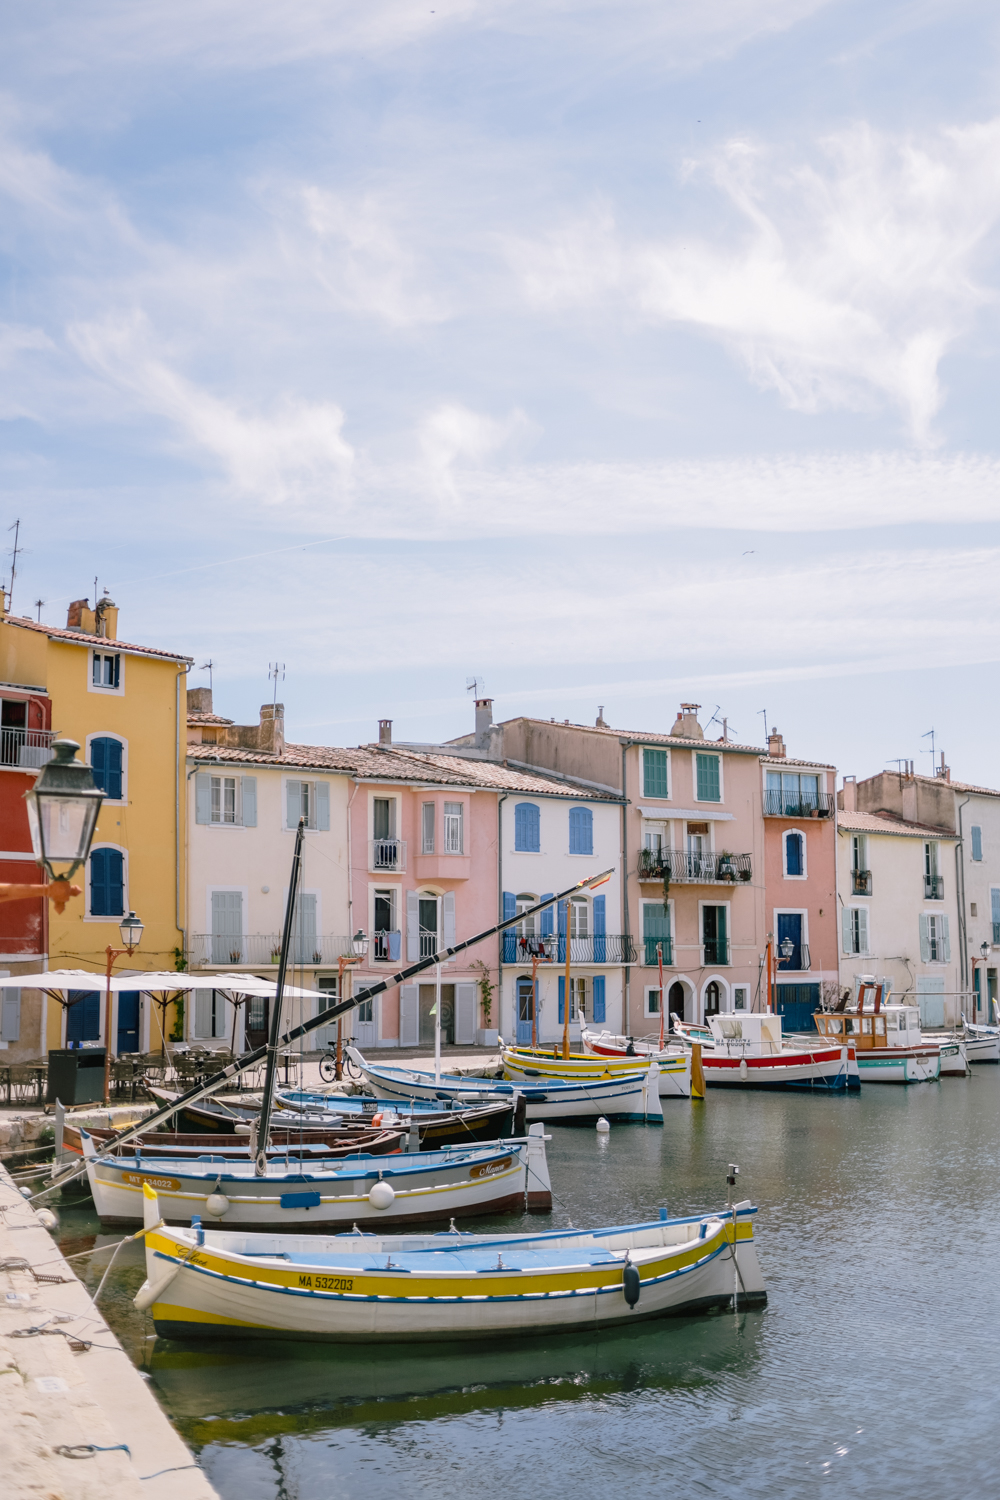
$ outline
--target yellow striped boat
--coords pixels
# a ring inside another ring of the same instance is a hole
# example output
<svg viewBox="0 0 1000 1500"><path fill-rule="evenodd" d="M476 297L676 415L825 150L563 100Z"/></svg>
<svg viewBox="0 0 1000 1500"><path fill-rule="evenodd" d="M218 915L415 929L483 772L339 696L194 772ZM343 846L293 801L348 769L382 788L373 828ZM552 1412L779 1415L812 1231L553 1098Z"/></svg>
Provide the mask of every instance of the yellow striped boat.
<svg viewBox="0 0 1000 1500"><path fill-rule="evenodd" d="M689 1098L691 1093L691 1055L685 1048L675 1048L653 1055L616 1057L599 1055L591 1052L575 1053L564 1059L557 1044L548 1048L508 1046L503 1049L502 1058L505 1079L515 1082L536 1083L548 1080L606 1082L624 1077L638 1068L645 1069L654 1060L659 1070L659 1096Z"/></svg>
<svg viewBox="0 0 1000 1500"><path fill-rule="evenodd" d="M753 1242L753 1207L748 1201L718 1214L595 1230L494 1236L453 1231L423 1235L349 1234L326 1238L285 1234L254 1234L163 1225L156 1192L147 1185L144 1194L147 1279L134 1300L139 1309L151 1309L156 1333L170 1338L267 1336L344 1342L449 1340L597 1328L675 1313L763 1304L767 1297Z"/></svg>

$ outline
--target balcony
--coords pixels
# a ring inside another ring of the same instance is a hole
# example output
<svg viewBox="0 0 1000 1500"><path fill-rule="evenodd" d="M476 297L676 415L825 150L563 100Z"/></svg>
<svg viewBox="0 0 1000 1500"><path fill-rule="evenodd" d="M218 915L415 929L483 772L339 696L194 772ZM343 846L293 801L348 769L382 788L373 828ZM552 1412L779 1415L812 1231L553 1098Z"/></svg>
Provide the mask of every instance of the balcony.
<svg viewBox="0 0 1000 1500"><path fill-rule="evenodd" d="M854 869L852 873L852 894L856 896L863 895L872 895L872 876L870 871Z"/></svg>
<svg viewBox="0 0 1000 1500"><path fill-rule="evenodd" d="M406 869L406 856L407 846L405 841L391 838L369 840L369 871L377 873L403 873Z"/></svg>
<svg viewBox="0 0 1000 1500"><path fill-rule="evenodd" d="M266 934L211 934L191 935L188 959L192 968L218 967L255 969L278 965L281 945L281 933ZM354 954L351 936L306 935L293 935L290 950L290 963L313 967L336 966L338 957Z"/></svg>
<svg viewBox="0 0 1000 1500"><path fill-rule="evenodd" d="M660 848L655 850L643 849L639 851L637 870L639 881L661 881L666 879L675 884L724 884L747 883L752 879L751 854L740 854L703 852L699 854L681 850Z"/></svg>
<svg viewBox="0 0 1000 1500"><path fill-rule="evenodd" d="M924 875L924 899L944 900L944 883L942 875Z"/></svg>
<svg viewBox="0 0 1000 1500"><path fill-rule="evenodd" d="M572 965L611 965L630 964L636 961L635 949L631 937L619 935L598 935L590 937L570 938L570 961ZM564 935L541 937L524 937L513 930L502 933L502 963L530 965L536 956L540 964L564 964L566 959L566 940Z"/></svg>
<svg viewBox="0 0 1000 1500"><path fill-rule="evenodd" d="M662 961L665 966L673 965L672 938L645 937L643 941L644 949L644 965L648 966L657 967L659 962L657 951L659 945L662 949Z"/></svg>
<svg viewBox="0 0 1000 1500"><path fill-rule="evenodd" d="M703 940L703 966L728 966L729 960L728 939L723 938L707 939Z"/></svg>
<svg viewBox="0 0 1000 1500"><path fill-rule="evenodd" d="M824 792L802 794L798 792L771 790L766 790L764 794L764 816L775 817L810 818L828 817L832 814L834 803L833 794Z"/></svg>
<svg viewBox="0 0 1000 1500"><path fill-rule="evenodd" d="M369 950L369 957L376 961L400 961L402 952L402 936L400 931L387 931L374 931Z"/></svg>
<svg viewBox="0 0 1000 1500"><path fill-rule="evenodd" d="M0 765L32 769L41 767L54 757L51 748L54 732L46 730L35 730L5 726L0 731Z"/></svg>

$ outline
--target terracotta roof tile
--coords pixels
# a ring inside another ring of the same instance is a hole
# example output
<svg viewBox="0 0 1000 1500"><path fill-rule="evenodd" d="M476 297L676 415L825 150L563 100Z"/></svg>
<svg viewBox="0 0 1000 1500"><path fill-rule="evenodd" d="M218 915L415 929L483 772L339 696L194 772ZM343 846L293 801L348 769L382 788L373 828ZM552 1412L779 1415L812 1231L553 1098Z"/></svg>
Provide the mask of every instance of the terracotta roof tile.
<svg viewBox="0 0 1000 1500"><path fill-rule="evenodd" d="M4 623L45 635L49 638L87 646L109 647L122 652L161 657L184 662L193 662L194 658L158 648L139 645L75 630L54 627L25 618L6 616Z"/></svg>
<svg viewBox="0 0 1000 1500"><path fill-rule="evenodd" d="M947 833L941 829L902 820L891 815L839 811L837 817L838 829L855 832L869 832L903 837L930 838L941 840L956 839L957 835Z"/></svg>
<svg viewBox="0 0 1000 1500"><path fill-rule="evenodd" d="M761 755L762 764L775 767L788 766L812 768L835 771L837 766L815 760L807 760Z"/></svg>
<svg viewBox="0 0 1000 1500"><path fill-rule="evenodd" d="M210 712L194 711L189 711L187 717L188 726L216 725L223 726L233 725L235 721Z"/></svg>
<svg viewBox="0 0 1000 1500"><path fill-rule="evenodd" d="M528 716L519 716L527 722L549 727L568 728L593 734L612 737L617 740L623 739L640 743L672 745L685 748L720 749L764 756L767 751L762 747L728 741L690 738L669 733L625 730L592 725L566 724L562 721L556 721L554 725L550 719L535 719ZM514 724L518 719L503 721Z"/></svg>

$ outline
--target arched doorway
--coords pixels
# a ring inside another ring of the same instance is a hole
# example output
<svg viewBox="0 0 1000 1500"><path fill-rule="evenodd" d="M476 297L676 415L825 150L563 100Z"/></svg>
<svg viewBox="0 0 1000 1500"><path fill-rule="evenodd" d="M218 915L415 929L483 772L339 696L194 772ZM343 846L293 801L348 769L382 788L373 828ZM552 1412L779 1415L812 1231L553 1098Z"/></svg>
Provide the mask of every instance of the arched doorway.
<svg viewBox="0 0 1000 1500"><path fill-rule="evenodd" d="M706 1017L719 1014L721 1003L721 987L719 983L713 980L707 986L705 992L705 1002L704 1013Z"/></svg>
<svg viewBox="0 0 1000 1500"><path fill-rule="evenodd" d="M683 984L679 981L675 981L670 987L668 994L669 1016L676 1015L680 1021L684 1022L685 1002L685 990Z"/></svg>

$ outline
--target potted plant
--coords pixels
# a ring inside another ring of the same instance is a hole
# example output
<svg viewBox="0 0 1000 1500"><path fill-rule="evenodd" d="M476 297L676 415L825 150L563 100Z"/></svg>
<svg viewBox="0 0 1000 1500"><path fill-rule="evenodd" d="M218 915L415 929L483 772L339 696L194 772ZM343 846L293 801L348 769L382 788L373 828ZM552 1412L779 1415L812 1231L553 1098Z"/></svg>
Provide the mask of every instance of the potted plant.
<svg viewBox="0 0 1000 1500"><path fill-rule="evenodd" d="M280 948L276 948L271 950L270 963L276 966L280 961Z"/></svg>
<svg viewBox="0 0 1000 1500"><path fill-rule="evenodd" d="M477 1045L495 1048L498 1044L498 1030L492 1027L492 1004L496 987L491 981L489 968L484 961L480 960L471 966L480 971L479 986L480 990L482 1026L477 1029Z"/></svg>

